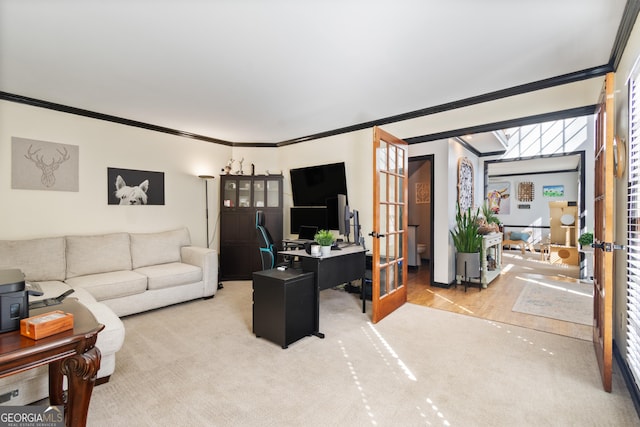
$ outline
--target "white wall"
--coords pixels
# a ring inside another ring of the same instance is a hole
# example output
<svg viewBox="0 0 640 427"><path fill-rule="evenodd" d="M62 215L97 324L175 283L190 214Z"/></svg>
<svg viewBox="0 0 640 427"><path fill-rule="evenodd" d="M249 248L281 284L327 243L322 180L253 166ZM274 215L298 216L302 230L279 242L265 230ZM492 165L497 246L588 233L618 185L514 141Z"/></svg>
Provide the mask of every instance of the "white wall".
<svg viewBox="0 0 640 427"><path fill-rule="evenodd" d="M284 231L286 236L290 230L289 210L293 205L289 170L295 168L341 162L345 162L346 181L350 208L358 210L362 232L367 247L371 248L371 239L367 234L373 230L373 195L372 191L373 183L373 129L366 129L360 131L278 148L279 165L284 172L284 200L285 216Z"/></svg>
<svg viewBox="0 0 640 427"><path fill-rule="evenodd" d="M433 263L434 273L433 281L440 283L448 283L449 277L449 261L451 248L449 244L449 229L450 215L449 208L453 191L455 194L455 188L448 185L442 185L443 182L449 183L451 168L449 164L449 146L447 140L441 140L418 144L414 144L409 147L409 157L416 157L426 155L433 155L434 178L431 195L434 213L434 246L432 250L431 262ZM447 227L442 225L447 223Z"/></svg>
<svg viewBox="0 0 640 427"><path fill-rule="evenodd" d="M564 172L562 173L539 174L489 178L489 183L508 182L510 186L510 197L501 201L501 211L504 204L509 204L509 214L502 213L498 215L501 223L508 225L540 226L549 227L550 223L550 216L549 201L579 201L579 172ZM534 200L530 202L519 202L516 197L519 182L534 182ZM564 197L547 197L542 195L544 185L564 185ZM542 230L538 228L524 229L528 231L533 231L534 244L549 234L549 229ZM529 205L531 209L518 209L519 204ZM518 229L509 229L506 231L521 231Z"/></svg>
<svg viewBox="0 0 640 427"><path fill-rule="evenodd" d="M345 161L350 204L359 211L364 236L372 230L372 171L373 165L372 130L368 129L278 148L244 147L229 147L135 128L83 117L2 101L0 107L0 195L3 205L0 221L0 238L25 238L37 236L118 231L152 231L186 225L190 230L194 243L205 245L204 196L204 183L195 176L201 174L217 175L229 158L244 159L243 167L246 174L250 173L250 164L254 163L258 174L268 171L284 174L285 231L289 229L288 210L292 204L288 172L291 168ZM385 130L399 137L409 137L594 104L602 79L598 78L568 85L383 126ZM12 135L80 146L80 191L76 193L16 190L10 189L10 142ZM433 190L435 231L434 236L434 281L444 283L453 281L454 253L449 234L455 212L458 145L442 141L410 145L410 156L434 154L434 177ZM106 205L106 167L115 167L165 172L166 206L124 207ZM210 181L210 225L215 230L219 214L219 180ZM476 168L476 199L482 195L482 173ZM217 232L211 247L219 248ZM477 167L478 161L467 152L469 157ZM367 246L371 248L371 240L367 235Z"/></svg>
<svg viewBox="0 0 640 427"><path fill-rule="evenodd" d="M217 173L232 153L229 147L116 124L108 122L0 100L0 239L14 239L71 234L107 233L116 231L149 232L188 226L194 244L206 246L204 182L196 175ZM11 189L11 140L12 136L79 146L79 192L70 192ZM165 206L127 206L107 205L107 167L165 172ZM217 213L219 180L210 181L210 210Z"/></svg>

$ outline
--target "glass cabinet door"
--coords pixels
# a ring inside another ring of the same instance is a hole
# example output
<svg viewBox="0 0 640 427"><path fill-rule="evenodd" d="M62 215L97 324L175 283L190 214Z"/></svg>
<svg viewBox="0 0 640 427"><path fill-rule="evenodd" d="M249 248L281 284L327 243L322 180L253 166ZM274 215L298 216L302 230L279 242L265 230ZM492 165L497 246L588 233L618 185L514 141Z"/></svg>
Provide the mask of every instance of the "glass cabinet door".
<svg viewBox="0 0 640 427"><path fill-rule="evenodd" d="M229 208L233 208L237 206L237 181L233 180L226 181L224 186L223 203L224 207Z"/></svg>
<svg viewBox="0 0 640 427"><path fill-rule="evenodd" d="M238 207L251 207L251 180L247 179L240 179L238 182L239 191L238 192Z"/></svg>
<svg viewBox="0 0 640 427"><path fill-rule="evenodd" d="M265 184L264 180L260 180L256 179L253 184L254 202L253 206L258 208L265 207Z"/></svg>
<svg viewBox="0 0 640 427"><path fill-rule="evenodd" d="M266 192L267 196L267 207L279 207L280 183L280 181L276 180L266 180L267 190Z"/></svg>

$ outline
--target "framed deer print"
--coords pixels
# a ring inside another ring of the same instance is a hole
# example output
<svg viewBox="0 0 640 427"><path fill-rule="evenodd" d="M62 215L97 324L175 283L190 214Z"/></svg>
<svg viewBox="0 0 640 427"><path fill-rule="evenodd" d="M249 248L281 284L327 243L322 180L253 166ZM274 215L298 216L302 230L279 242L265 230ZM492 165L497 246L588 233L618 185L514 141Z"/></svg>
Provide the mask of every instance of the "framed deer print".
<svg viewBox="0 0 640 427"><path fill-rule="evenodd" d="M18 189L79 192L79 146L16 137L12 137L12 158L11 169L12 182L11 189Z"/></svg>
<svg viewBox="0 0 640 427"><path fill-rule="evenodd" d="M473 165L467 157L459 158L458 169L458 201L462 211L474 206L474 170Z"/></svg>

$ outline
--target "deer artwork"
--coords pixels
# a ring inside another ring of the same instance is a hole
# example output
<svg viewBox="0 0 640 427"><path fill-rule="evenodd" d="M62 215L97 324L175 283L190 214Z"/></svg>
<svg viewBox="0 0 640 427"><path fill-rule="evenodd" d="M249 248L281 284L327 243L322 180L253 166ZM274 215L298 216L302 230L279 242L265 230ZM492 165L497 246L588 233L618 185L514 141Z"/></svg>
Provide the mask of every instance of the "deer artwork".
<svg viewBox="0 0 640 427"><path fill-rule="evenodd" d="M54 173L59 167L61 164L70 159L70 155L65 147L63 150L57 149L57 151L60 155L60 158L56 159L52 157L50 163L46 163L44 160L44 155L38 154L41 149L32 150L33 146L30 145L25 158L35 163L36 167L42 171L41 182L45 187L50 188L55 184L56 180Z"/></svg>

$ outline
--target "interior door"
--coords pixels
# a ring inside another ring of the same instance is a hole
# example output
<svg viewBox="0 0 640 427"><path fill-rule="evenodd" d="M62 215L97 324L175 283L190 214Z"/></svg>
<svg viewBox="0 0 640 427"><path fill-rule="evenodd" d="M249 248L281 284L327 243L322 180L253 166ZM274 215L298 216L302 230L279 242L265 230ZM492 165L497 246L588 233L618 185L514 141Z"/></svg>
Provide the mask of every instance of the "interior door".
<svg viewBox="0 0 640 427"><path fill-rule="evenodd" d="M614 124L614 74L609 72L606 76L596 113L595 160L594 213L594 238L595 242L594 259L594 310L593 341L605 391L610 392L612 387L612 339L613 273L613 229L614 175L613 152Z"/></svg>
<svg viewBox="0 0 640 427"><path fill-rule="evenodd" d="M406 227L408 219L408 143L374 126L373 142L374 146L373 167L374 194L373 219L374 231L370 234L373 238L372 273L372 322L376 323L405 303L407 299L406 281L408 269L405 257L408 251Z"/></svg>

